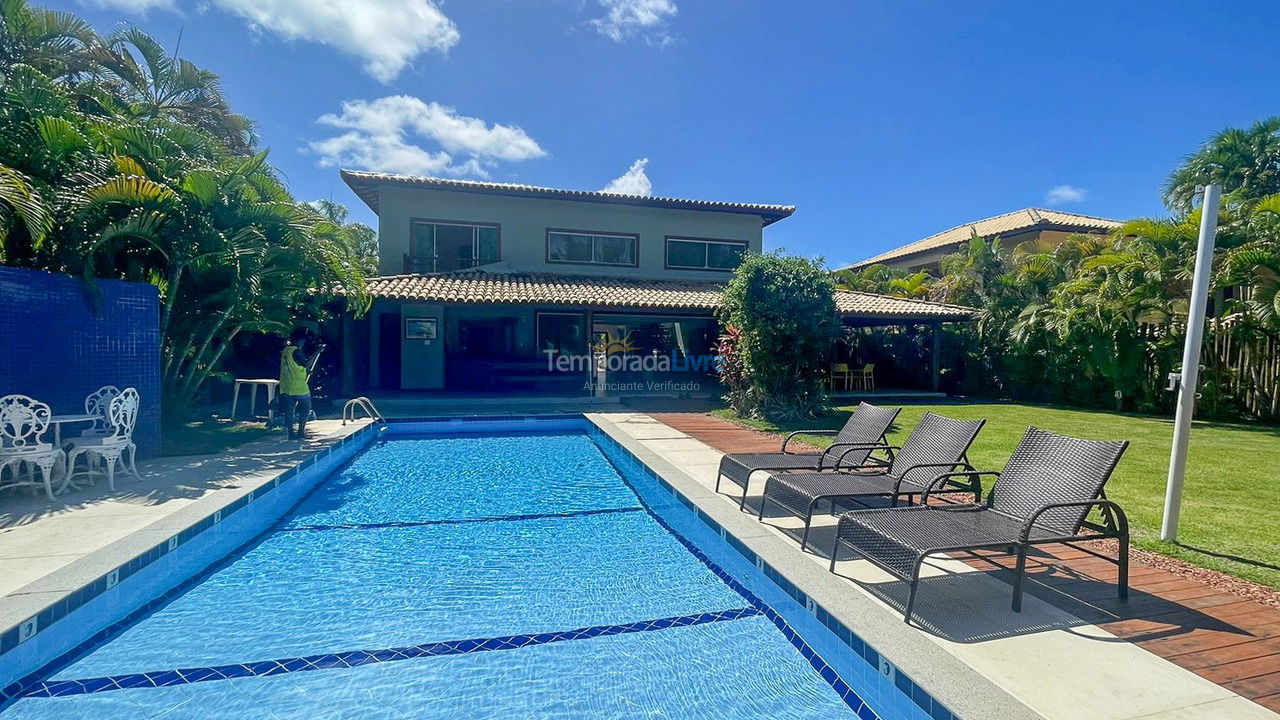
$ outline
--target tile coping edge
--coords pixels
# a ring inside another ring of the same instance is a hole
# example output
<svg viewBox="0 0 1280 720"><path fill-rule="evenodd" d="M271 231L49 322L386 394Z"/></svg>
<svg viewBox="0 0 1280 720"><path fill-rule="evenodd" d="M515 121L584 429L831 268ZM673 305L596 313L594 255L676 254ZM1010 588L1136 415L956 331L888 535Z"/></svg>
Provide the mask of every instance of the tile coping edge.
<svg viewBox="0 0 1280 720"><path fill-rule="evenodd" d="M856 613L841 602L823 605L824 610L872 647L960 718L998 717L1004 720L1045 720L1042 715L960 660L946 653L903 622L901 616L868 601ZM815 564L797 554L797 549L753 521L751 517L718 500L714 493L675 465L629 435L613 421L599 413L584 413L584 417L647 466L749 549L767 559L775 570L811 598L835 598L852 592L847 582L836 577L814 577Z"/></svg>
<svg viewBox="0 0 1280 720"><path fill-rule="evenodd" d="M0 636L8 634L32 618L87 588L110 573L140 559L159 544L193 531L199 524L220 519L219 514L229 509L233 512L254 501L254 493L269 487L273 488L376 425L365 421L356 425L341 426L338 430L320 438L318 443L295 461L271 467L269 461L252 473L266 471L272 473L242 484L220 488L174 511L0 597Z"/></svg>

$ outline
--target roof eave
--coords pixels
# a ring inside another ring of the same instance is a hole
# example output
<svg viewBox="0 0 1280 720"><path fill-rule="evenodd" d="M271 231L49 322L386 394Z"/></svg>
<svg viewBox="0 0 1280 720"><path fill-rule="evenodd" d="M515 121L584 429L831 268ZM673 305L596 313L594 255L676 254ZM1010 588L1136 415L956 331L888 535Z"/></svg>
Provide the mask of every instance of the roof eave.
<svg viewBox="0 0 1280 720"><path fill-rule="evenodd" d="M433 190L445 192L459 192L500 196L558 200L572 202L586 202L643 207L752 215L761 217L762 226L767 226L791 216L795 211L795 206L758 207L745 207L734 204L709 201L649 198L623 195L605 196L587 194L575 195L573 191L565 191L565 196L553 196L542 190L517 188L437 186L405 180L366 177L342 168L340 175L349 188L376 213L380 212L378 198L378 193L382 187L391 186Z"/></svg>
<svg viewBox="0 0 1280 720"><path fill-rule="evenodd" d="M879 256L842 267L837 270L860 270L873 265L907 261L916 257L941 250L949 252L954 252L965 245L969 240L962 239L953 242L903 253L889 257ZM1042 220L1036 224L1008 233L996 233L994 237L1012 237L1032 232L1049 231L1062 231L1083 234L1110 234L1114 228L1098 228L1057 223L1047 220Z"/></svg>

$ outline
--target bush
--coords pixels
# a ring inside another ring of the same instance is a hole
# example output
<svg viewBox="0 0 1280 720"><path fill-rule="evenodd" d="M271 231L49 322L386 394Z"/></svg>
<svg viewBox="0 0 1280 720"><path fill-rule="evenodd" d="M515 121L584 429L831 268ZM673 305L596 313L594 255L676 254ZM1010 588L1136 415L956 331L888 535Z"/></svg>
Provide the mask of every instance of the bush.
<svg viewBox="0 0 1280 720"><path fill-rule="evenodd" d="M775 420L814 416L826 408L826 397L821 384L828 355L840 329L832 279L818 261L775 254L749 255L735 272L724 293L718 317L726 332L720 343L720 376L729 391L724 400L740 415Z"/></svg>

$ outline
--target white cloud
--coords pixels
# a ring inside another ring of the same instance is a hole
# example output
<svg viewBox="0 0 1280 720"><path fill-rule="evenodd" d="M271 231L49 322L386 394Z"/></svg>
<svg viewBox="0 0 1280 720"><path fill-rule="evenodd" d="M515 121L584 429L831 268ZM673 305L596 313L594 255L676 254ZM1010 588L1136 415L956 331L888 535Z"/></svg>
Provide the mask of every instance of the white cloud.
<svg viewBox="0 0 1280 720"><path fill-rule="evenodd" d="M317 122L346 132L308 144L319 155L321 166L339 166L411 175L465 175L489 177L488 170L501 162L516 162L545 156L546 152L518 126L485 123L482 119L460 115L454 108L404 95L394 95L370 101L358 100L344 102L341 114L325 114ZM428 150L420 144L424 139L440 146L438 150Z"/></svg>
<svg viewBox="0 0 1280 720"><path fill-rule="evenodd" d="M665 45L672 40L667 31L668 20L676 15L678 10L674 0L596 0L605 9L605 15L592 20L591 24L603 35L616 42L622 42L632 37L640 37L651 43Z"/></svg>
<svg viewBox="0 0 1280 720"><path fill-rule="evenodd" d="M1081 202L1085 200L1088 194L1087 189L1065 184L1053 187L1045 194L1045 202L1050 205L1056 205Z"/></svg>
<svg viewBox="0 0 1280 720"><path fill-rule="evenodd" d="M602 192L630 195L648 196L652 194L652 184L646 173L648 158L642 158L635 161L625 173L609 182Z"/></svg>
<svg viewBox="0 0 1280 720"><path fill-rule="evenodd" d="M289 40L301 40L323 44L362 59L366 71L378 81L391 82L416 56L429 51L446 52L460 41L460 34L456 26L440 9L434 0L212 0L212 4L247 21L252 29L277 35ZM175 0L81 0L87 4L142 13L154 8L177 9Z"/></svg>

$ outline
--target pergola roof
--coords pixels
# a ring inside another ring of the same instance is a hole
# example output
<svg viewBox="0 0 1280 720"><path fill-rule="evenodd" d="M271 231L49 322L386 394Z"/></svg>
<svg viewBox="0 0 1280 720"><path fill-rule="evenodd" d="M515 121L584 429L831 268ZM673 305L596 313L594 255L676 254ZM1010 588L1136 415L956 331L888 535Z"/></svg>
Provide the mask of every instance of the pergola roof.
<svg viewBox="0 0 1280 720"><path fill-rule="evenodd" d="M488 272L481 269L447 273L394 275L369 278L368 289L373 297L393 300L469 304L547 305L590 308L658 310L713 310L717 308L725 285L724 281L689 279L661 279L625 276L580 275L536 272ZM836 295L837 309L846 320L933 321L967 321L974 312L972 308L858 292L839 290Z"/></svg>

